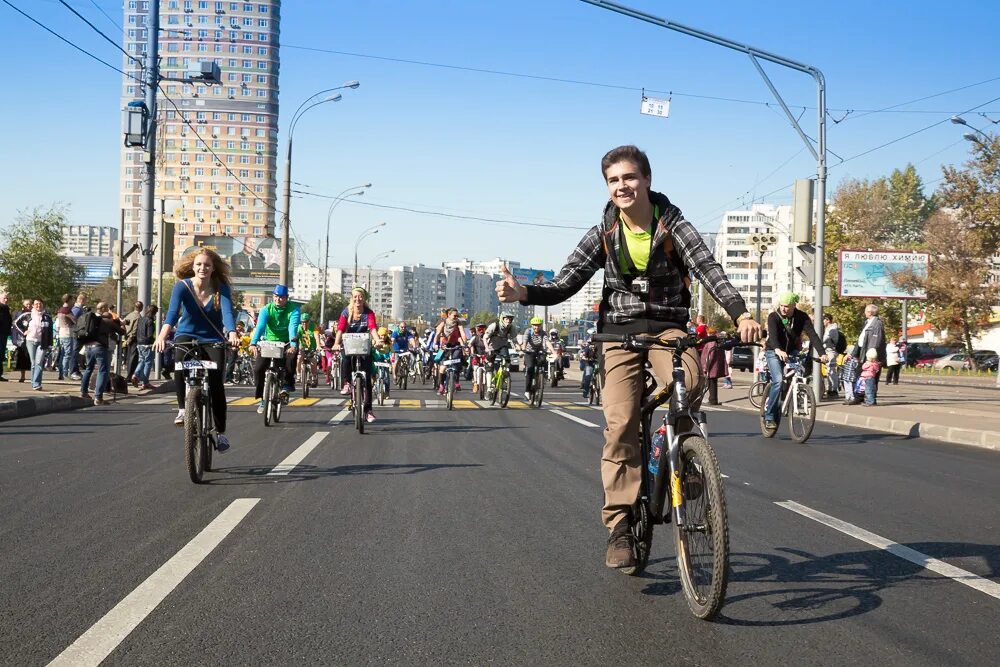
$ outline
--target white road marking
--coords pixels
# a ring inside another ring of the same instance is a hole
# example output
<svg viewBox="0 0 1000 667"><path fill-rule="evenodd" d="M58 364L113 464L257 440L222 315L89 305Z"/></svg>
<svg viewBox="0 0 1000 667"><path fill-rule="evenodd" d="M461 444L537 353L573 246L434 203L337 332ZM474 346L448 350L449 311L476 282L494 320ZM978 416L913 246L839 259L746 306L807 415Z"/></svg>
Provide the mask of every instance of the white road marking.
<svg viewBox="0 0 1000 667"><path fill-rule="evenodd" d="M729 476L725 474L721 474L721 477L728 480Z"/></svg>
<svg viewBox="0 0 1000 667"><path fill-rule="evenodd" d="M598 424L593 423L577 417L561 410L555 409L550 409L549 411L554 414L561 416L570 420L576 422L585 426L596 428L600 428Z"/></svg>
<svg viewBox="0 0 1000 667"><path fill-rule="evenodd" d="M432 399L434 400L425 400L423 405L427 408L441 408L446 406L446 401L442 400Z"/></svg>
<svg viewBox="0 0 1000 667"><path fill-rule="evenodd" d="M793 501L775 502L775 504L797 513L869 544L885 550L894 555L936 573L949 578L1000 600L1000 584L949 564L856 526Z"/></svg>
<svg viewBox="0 0 1000 667"><path fill-rule="evenodd" d="M343 404L346 399L340 398L324 398L314 405L317 407L321 407L338 406Z"/></svg>
<svg viewBox="0 0 1000 667"><path fill-rule="evenodd" d="M235 500L195 537L51 662L49 666L97 666L194 570L245 517L260 500L259 498L243 498Z"/></svg>
<svg viewBox="0 0 1000 667"><path fill-rule="evenodd" d="M723 408L715 406L701 406L700 410L716 412L723 411L728 411Z"/></svg>
<svg viewBox="0 0 1000 667"><path fill-rule="evenodd" d="M491 408L496 407L496 405L492 405L489 401L483 400L474 400L473 402L481 408Z"/></svg>
<svg viewBox="0 0 1000 667"><path fill-rule="evenodd" d="M349 409L345 408L338 413L328 421L328 425L336 425L342 421L353 412Z"/></svg>
<svg viewBox="0 0 1000 667"><path fill-rule="evenodd" d="M292 470L328 435L329 431L322 431L315 433L311 436L282 462L266 474L268 475L286 475Z"/></svg>
<svg viewBox="0 0 1000 667"><path fill-rule="evenodd" d="M170 396L168 397L159 397L137 401L137 405L155 405L166 404L177 401L175 396Z"/></svg>

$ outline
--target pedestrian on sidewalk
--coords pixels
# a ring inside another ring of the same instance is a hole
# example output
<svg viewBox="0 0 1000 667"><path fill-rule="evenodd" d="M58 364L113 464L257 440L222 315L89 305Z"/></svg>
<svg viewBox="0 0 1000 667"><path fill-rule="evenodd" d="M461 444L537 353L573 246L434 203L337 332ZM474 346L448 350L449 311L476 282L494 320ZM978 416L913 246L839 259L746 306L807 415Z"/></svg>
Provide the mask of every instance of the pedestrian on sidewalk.
<svg viewBox="0 0 1000 667"><path fill-rule="evenodd" d="M0 292L0 383L9 381L3 375L7 357L7 341L12 331L13 319L8 303L9 299L8 293L4 292Z"/></svg>
<svg viewBox="0 0 1000 667"><path fill-rule="evenodd" d="M73 329L76 319L72 314L71 297L68 293L62 296L62 305L57 312L55 320L58 345L62 355L59 361L58 370L58 379L63 380L71 376L74 368L76 346Z"/></svg>
<svg viewBox="0 0 1000 667"><path fill-rule="evenodd" d="M133 386L139 386L134 382L135 376L135 371L138 361L135 338L135 331L137 323L143 316L143 312L144 304L140 301L136 301L133 310L121 319L124 329L124 333L122 343L123 356L126 372L124 373L125 377L133 380Z"/></svg>
<svg viewBox="0 0 1000 667"><path fill-rule="evenodd" d="M95 316L99 318L96 336L91 340L81 340L85 351L85 361L81 381L81 397L90 400L89 385L96 366L97 372L94 391L94 405L106 405L103 395L109 383L109 354L110 342L113 336L121 334L122 328L119 322L111 317L111 313L107 303L99 302L94 311L85 313L87 317Z"/></svg>
<svg viewBox="0 0 1000 667"><path fill-rule="evenodd" d="M76 380L81 380L79 355L81 344L76 340L75 336L71 336L73 345L72 354L72 371L69 379ZM84 293L79 293L76 298L75 304L71 309L71 314L75 322L85 311L87 298Z"/></svg>
<svg viewBox="0 0 1000 667"><path fill-rule="evenodd" d="M134 386L144 390L153 389L153 387L149 382L149 378L153 365L153 351L152 346L155 340L155 321L158 308L153 304L136 323L133 334L135 345L135 353L136 361L135 372L131 379Z"/></svg>
<svg viewBox="0 0 1000 667"><path fill-rule="evenodd" d="M52 346L52 319L45 309L43 300L38 298L31 301L31 309L20 314L14 321L14 327L19 333L30 362L32 389L36 391L42 391L42 380L46 353Z"/></svg>
<svg viewBox="0 0 1000 667"><path fill-rule="evenodd" d="M843 354L846 350L846 338L830 313L824 313L822 320L824 328L823 345L829 359L827 366L827 398L838 398L839 381L838 374L838 356Z"/></svg>
<svg viewBox="0 0 1000 667"><path fill-rule="evenodd" d="M852 346L845 356L840 371L840 379L842 383L844 394L844 405L854 405L860 402L856 396L855 384L859 377L861 369L861 365L857 357L858 351L857 346Z"/></svg>
<svg viewBox="0 0 1000 667"><path fill-rule="evenodd" d="M723 389L732 389L734 388L732 380L732 363L733 349L728 347L725 352L726 374L724 378Z"/></svg>
<svg viewBox="0 0 1000 667"><path fill-rule="evenodd" d="M886 347L886 372L887 384L891 384L898 385L900 372L902 365L900 355L900 350L897 344L897 338L891 337Z"/></svg>
<svg viewBox="0 0 1000 667"><path fill-rule="evenodd" d="M886 342L884 326L882 320L878 317L879 307L875 304L868 304L865 309L866 323L861 332L858 339L858 359L863 363L867 358L867 350L875 350L879 367L875 379L876 389L881 378L882 368L886 363Z"/></svg>
<svg viewBox="0 0 1000 667"><path fill-rule="evenodd" d="M708 391L708 405L719 405L718 395L719 379L727 376L727 369L725 356L715 340L703 345L700 351L701 363L704 374L707 379ZM706 328L707 336L715 335L717 331L713 328Z"/></svg>
<svg viewBox="0 0 1000 667"><path fill-rule="evenodd" d="M864 382L865 406L873 406L877 405L877 396L878 384L877 377L881 370L881 365L878 360L877 353L874 349L869 349L866 353L866 360L862 367L861 373L861 377Z"/></svg>
<svg viewBox="0 0 1000 667"><path fill-rule="evenodd" d="M11 332L11 338L12 342L16 347L14 358L13 370L16 370L20 372L19 382L23 383L25 380L25 373L31 369L31 360L26 347L24 335L24 331L18 328L17 323L24 315L31 312L32 306L32 299L24 299L22 303L22 308L15 313L13 317L13 324Z"/></svg>

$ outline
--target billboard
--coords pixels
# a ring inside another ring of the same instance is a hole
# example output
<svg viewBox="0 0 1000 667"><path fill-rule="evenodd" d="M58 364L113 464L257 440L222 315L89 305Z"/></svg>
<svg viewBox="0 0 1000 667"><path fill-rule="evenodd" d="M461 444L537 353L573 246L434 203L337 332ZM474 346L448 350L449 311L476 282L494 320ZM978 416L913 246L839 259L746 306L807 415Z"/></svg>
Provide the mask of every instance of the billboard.
<svg viewBox="0 0 1000 667"><path fill-rule="evenodd" d="M273 285L278 281L280 270L281 240L274 237L233 236L224 235L192 237L191 245L182 251L182 255L187 255L203 247L212 249L230 263L231 275L236 283L244 285L268 284ZM290 240L289 255L294 258L294 243Z"/></svg>
<svg viewBox="0 0 1000 667"><path fill-rule="evenodd" d="M926 290L918 290L911 293L895 285L892 276L911 268L919 277L927 278L929 263L929 254L917 252L882 250L840 250L839 288L841 297L909 299L927 299Z"/></svg>
<svg viewBox="0 0 1000 667"><path fill-rule="evenodd" d="M536 285L544 282L553 280L555 276L554 272L550 270L543 270L521 267L511 272L518 282L524 285Z"/></svg>

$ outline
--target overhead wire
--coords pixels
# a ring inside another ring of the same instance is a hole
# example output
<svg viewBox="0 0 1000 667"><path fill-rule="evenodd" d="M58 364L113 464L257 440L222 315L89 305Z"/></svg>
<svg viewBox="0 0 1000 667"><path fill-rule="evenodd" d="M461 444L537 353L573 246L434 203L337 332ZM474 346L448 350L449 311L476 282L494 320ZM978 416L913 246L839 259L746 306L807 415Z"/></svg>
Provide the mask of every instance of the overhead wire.
<svg viewBox="0 0 1000 667"><path fill-rule="evenodd" d="M64 0L59 0L60 3L72 13L89 26L94 31L110 44L120 51L128 58L134 62L141 65L140 61L126 51L115 41L110 38L86 18Z"/></svg>
<svg viewBox="0 0 1000 667"><path fill-rule="evenodd" d="M107 19L110 22L117 28L121 31L123 29L121 25L116 22L101 6L97 4L96 0L89 0L94 7L98 9Z"/></svg>

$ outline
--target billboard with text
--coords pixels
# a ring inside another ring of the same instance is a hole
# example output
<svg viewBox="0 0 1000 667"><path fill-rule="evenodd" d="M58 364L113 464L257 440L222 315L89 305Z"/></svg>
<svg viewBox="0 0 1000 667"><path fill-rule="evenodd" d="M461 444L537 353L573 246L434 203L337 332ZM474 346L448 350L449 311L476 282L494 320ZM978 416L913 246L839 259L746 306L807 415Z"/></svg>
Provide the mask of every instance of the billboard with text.
<svg viewBox="0 0 1000 667"><path fill-rule="evenodd" d="M231 275L238 284L275 284L278 280L280 271L281 241L274 237L261 237L216 235L214 236L193 236L191 245L183 250L183 255L187 255L203 247L212 249L230 263ZM290 240L289 256L294 258L294 242Z"/></svg>
<svg viewBox="0 0 1000 667"><path fill-rule="evenodd" d="M519 283L526 285L536 285L544 282L553 280L555 276L554 272L550 270L543 270L521 267L510 272L517 279Z"/></svg>
<svg viewBox="0 0 1000 667"><path fill-rule="evenodd" d="M927 279L930 254L917 252L882 250L840 250L840 297L911 299L927 299L926 289L910 292L896 285L892 276L911 270L918 276Z"/></svg>

